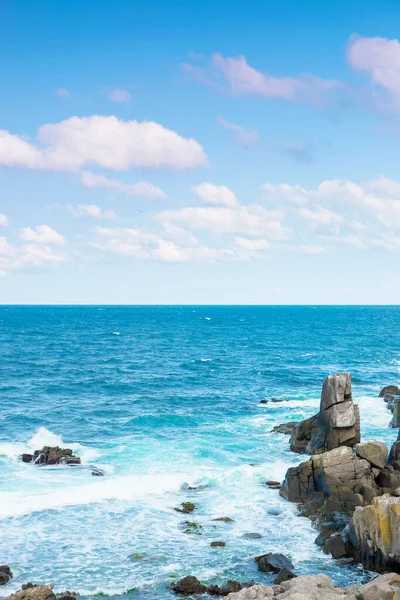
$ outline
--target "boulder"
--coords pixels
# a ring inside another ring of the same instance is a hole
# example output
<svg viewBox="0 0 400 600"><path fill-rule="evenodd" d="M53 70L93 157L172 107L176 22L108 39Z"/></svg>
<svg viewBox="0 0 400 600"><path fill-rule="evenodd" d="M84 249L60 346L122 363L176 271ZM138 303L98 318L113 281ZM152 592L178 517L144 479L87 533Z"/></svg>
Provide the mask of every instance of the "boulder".
<svg viewBox="0 0 400 600"><path fill-rule="evenodd" d="M186 596L203 593L206 592L206 586L202 584L196 577L192 576L187 576L174 583L167 587L174 592Z"/></svg>
<svg viewBox="0 0 400 600"><path fill-rule="evenodd" d="M36 464L45 465L65 464L69 465L80 464L82 459L73 454L72 450L67 448L53 447L45 446L40 450L36 450L33 455L27 454L22 455L22 460L25 462L32 462ZM32 456L31 460L28 459Z"/></svg>
<svg viewBox="0 0 400 600"><path fill-rule="evenodd" d="M294 566L286 556L282 554L276 553L269 553L254 558L258 565L258 569L263 572L270 572L278 574L281 570L285 568L289 570L293 570Z"/></svg>
<svg viewBox="0 0 400 600"><path fill-rule="evenodd" d="M365 600L399 600L400 596L400 575L393 573L386 573L375 578L366 584L360 587L360 596Z"/></svg>
<svg viewBox="0 0 400 600"><path fill-rule="evenodd" d="M280 570L276 578L274 580L274 585L281 585L283 582L288 581L296 577L297 577L291 570L286 567Z"/></svg>
<svg viewBox="0 0 400 600"><path fill-rule="evenodd" d="M227 600L264 600L273 598L274 594L274 590L270 587L262 585L255 585L249 588L245 588L238 592L228 594L226 597Z"/></svg>
<svg viewBox="0 0 400 600"><path fill-rule="evenodd" d="M188 514L194 511L196 507L192 502L182 502L181 505L181 507L175 508L173 509L177 512L185 514Z"/></svg>
<svg viewBox="0 0 400 600"><path fill-rule="evenodd" d="M274 596L277 600L356 600L356 596L351 591L335 587L331 579L323 574L311 576L300 576L289 581L283 582L281 585L284 591Z"/></svg>
<svg viewBox="0 0 400 600"><path fill-rule="evenodd" d="M382 388L378 396L383 398L387 395L399 395L400 393L400 389L398 386L394 385L389 385Z"/></svg>
<svg viewBox="0 0 400 600"><path fill-rule="evenodd" d="M353 404L351 386L351 373L340 373L327 377L323 382L319 413L314 416L299 423L292 433L290 447L292 451L313 454L322 453L343 446L351 447L360 442L360 420L358 406Z"/></svg>
<svg viewBox="0 0 400 600"><path fill-rule="evenodd" d="M53 592L54 585L36 585L28 584L22 587L22 589L7 597L6 600L54 600L57 598Z"/></svg>
<svg viewBox="0 0 400 600"><path fill-rule="evenodd" d="M213 548L221 547L225 547L226 545L226 543L222 541L214 541L212 542L211 542L210 546Z"/></svg>
<svg viewBox="0 0 400 600"><path fill-rule="evenodd" d="M385 494L382 496L374 498L371 505L356 508L349 525L349 536L353 556L368 569L378 571L385 571L389 570L400 571L400 498Z"/></svg>
<svg viewBox="0 0 400 600"><path fill-rule="evenodd" d="M344 538L339 532L327 538L323 546L324 550L327 554L331 554L334 559L338 559L347 556L347 550L346 543Z"/></svg>
<svg viewBox="0 0 400 600"><path fill-rule="evenodd" d="M13 574L9 566L5 565L1 565L0 568L0 586L6 585L12 578Z"/></svg>
<svg viewBox="0 0 400 600"><path fill-rule="evenodd" d="M367 460L372 466L381 469L383 469L387 461L388 455L388 448L383 442L375 441L369 441L365 443L359 443L355 445L356 454L359 458Z"/></svg>

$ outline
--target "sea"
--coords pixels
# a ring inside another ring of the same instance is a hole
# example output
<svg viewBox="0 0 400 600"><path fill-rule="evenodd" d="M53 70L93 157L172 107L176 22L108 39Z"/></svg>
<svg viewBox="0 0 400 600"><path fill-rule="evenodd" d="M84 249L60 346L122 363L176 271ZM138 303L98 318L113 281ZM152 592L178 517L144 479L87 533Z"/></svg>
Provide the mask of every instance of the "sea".
<svg viewBox="0 0 400 600"><path fill-rule="evenodd" d="M317 535L309 520L299 516L297 508L264 484L268 480L283 480L287 469L305 459L288 451L288 436L271 432L277 424L306 418L318 412L322 381L329 374L344 371L352 372L353 398L360 405L362 440L377 439L391 445L399 432L389 427L391 416L378 394L382 387L400 380L400 306L5 306L0 306L0 564L9 564L15 579L0 591L5 597L27 582L55 584L55 591L73 590L85 598L97 596L130 597L134 600L164 600L173 596L166 586L190 573L206 584L235 579L271 584L272 576L258 572L254 557L267 552L280 552L290 557L298 574L325 573L341 586L365 581L370 576L360 566L334 561L313 543ZM22 463L20 456L48 444L71 448L82 459L82 467L45 467ZM184 502L193 502L197 507L189 516L174 510ZM88 464L104 470L104 477L93 477ZM212 541L225 541L226 547L211 548ZM242 537L250 532L261 535L256 540ZM186 521L197 524L189 533ZM227 516L232 522L214 521Z"/></svg>

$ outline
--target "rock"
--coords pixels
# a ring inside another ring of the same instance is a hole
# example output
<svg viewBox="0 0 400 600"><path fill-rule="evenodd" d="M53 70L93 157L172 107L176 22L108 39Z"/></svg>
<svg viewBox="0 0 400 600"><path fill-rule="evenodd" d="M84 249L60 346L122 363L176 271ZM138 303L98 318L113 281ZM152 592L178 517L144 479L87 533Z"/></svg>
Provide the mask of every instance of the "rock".
<svg viewBox="0 0 400 600"><path fill-rule="evenodd" d="M274 580L274 585L281 585L283 582L288 581L292 579L297 577L290 569L284 568L278 573L278 574L276 578Z"/></svg>
<svg viewBox="0 0 400 600"><path fill-rule="evenodd" d="M56 594L56 600L76 600L78 595L74 592L66 591L65 592L58 594Z"/></svg>
<svg viewBox="0 0 400 600"><path fill-rule="evenodd" d="M365 443L359 443L355 445L356 454L359 458L367 460L372 466L381 469L383 469L387 461L388 455L388 450L387 446L383 443L378 441L373 440Z"/></svg>
<svg viewBox="0 0 400 600"><path fill-rule="evenodd" d="M35 585L29 584L21 587L23 588L10 596L5 600L54 600L57 598L53 592L54 585Z"/></svg>
<svg viewBox="0 0 400 600"><path fill-rule="evenodd" d="M271 480L267 481L266 480L265 485L266 485L270 488L275 489L280 489L281 485L281 483L276 481L269 481Z"/></svg>
<svg viewBox="0 0 400 600"><path fill-rule="evenodd" d="M376 478L376 482L381 488L386 489L390 494L391 490L396 490L400 485L400 464L397 460L392 463L387 465L380 473Z"/></svg>
<svg viewBox="0 0 400 600"><path fill-rule="evenodd" d="M400 441L396 441L392 446L389 455L388 460L388 464L391 464L395 462L400 461Z"/></svg>
<svg viewBox="0 0 400 600"><path fill-rule="evenodd" d="M0 586L4 586L5 585L12 579L13 575L13 574L9 566L5 565L1 565L0 568Z"/></svg>
<svg viewBox="0 0 400 600"><path fill-rule="evenodd" d="M228 594L226 597L227 600L261 600L273 598L274 594L274 590L270 587L262 585L254 585L251 587L242 589L241 591Z"/></svg>
<svg viewBox="0 0 400 600"><path fill-rule="evenodd" d="M399 600L400 596L400 575L393 573L386 573L375 578L366 584L360 587L360 594L363 600Z"/></svg>
<svg viewBox="0 0 400 600"><path fill-rule="evenodd" d="M219 518L215 518L211 520L215 522L233 523L234 521L234 520L228 517L221 517Z"/></svg>
<svg viewBox="0 0 400 600"><path fill-rule="evenodd" d="M211 542L210 546L213 548L221 547L225 547L226 545L226 543L222 541L213 541L215 542Z"/></svg>
<svg viewBox="0 0 400 600"><path fill-rule="evenodd" d="M286 423L280 424L274 427L271 431L271 433L280 433L288 435L291 435L293 431L297 426L299 422L288 422Z"/></svg>
<svg viewBox="0 0 400 600"><path fill-rule="evenodd" d="M34 455L25 453L21 455L22 462L29 463L33 461L33 456Z"/></svg>
<svg viewBox="0 0 400 600"><path fill-rule="evenodd" d="M277 553L267 553L269 554L262 555L255 558L255 560L258 564L258 569L263 572L269 572L278 573L285 568L289 570L294 569L294 565L290 561L285 555Z"/></svg>
<svg viewBox="0 0 400 600"><path fill-rule="evenodd" d="M393 417L391 423L391 427L396 428L400 427L400 396L396 396L394 399L393 406Z"/></svg>
<svg viewBox="0 0 400 600"><path fill-rule="evenodd" d="M316 415L308 419L302 421L297 424L295 428L293 428L291 435L290 446L290 450L297 453L305 453L310 442L316 425L317 415Z"/></svg>
<svg viewBox="0 0 400 600"><path fill-rule="evenodd" d="M290 400L287 398L281 398L273 397L272 399L271 397L271 402L276 403L288 402Z"/></svg>
<svg viewBox="0 0 400 600"><path fill-rule="evenodd" d="M390 385L383 387L379 394L379 397L384 397L389 394L390 395L399 395L400 393L400 389L398 386L394 385Z"/></svg>
<svg viewBox="0 0 400 600"><path fill-rule="evenodd" d="M181 505L182 508L174 508L175 511L180 513L187 514L191 513L195 510L196 506L193 503L189 502L182 502Z"/></svg>
<svg viewBox="0 0 400 600"><path fill-rule="evenodd" d="M81 463L81 459L73 454L73 450L66 448L66 449L58 447L59 446L53 447L45 446L40 450L36 450L33 455L33 460L34 464L47 465L63 464L72 465L79 464Z"/></svg>
<svg viewBox="0 0 400 600"><path fill-rule="evenodd" d="M320 574L312 576L300 576L289 581L284 582L280 585L285 591L274 596L277 600L356 600L356 596L352 593L346 590L335 587L331 579L325 575Z"/></svg>
<svg viewBox="0 0 400 600"><path fill-rule="evenodd" d="M259 401L261 402L258 403L262 404L266 404L270 401L269 400L265 398Z"/></svg>
<svg viewBox="0 0 400 600"><path fill-rule="evenodd" d="M371 505L356 508L349 525L349 535L353 556L368 569L377 571L400 570L400 539L399 535L400 527L400 498L386 494L382 496L374 498Z"/></svg>
<svg viewBox="0 0 400 600"><path fill-rule="evenodd" d="M264 537L261 534L257 533L246 533L241 536L241 537L245 539L260 539Z"/></svg>
<svg viewBox="0 0 400 600"><path fill-rule="evenodd" d="M188 534L197 535L201 535L200 529L202 529L202 526L194 522L186 521L183 523L184 529L184 533Z"/></svg>
<svg viewBox="0 0 400 600"><path fill-rule="evenodd" d="M203 593L207 590L206 586L202 584L196 577L192 576L186 576L175 583L168 586L173 592L187 596Z"/></svg>
<svg viewBox="0 0 400 600"><path fill-rule="evenodd" d="M324 544L324 550L327 554L331 554L334 559L338 559L347 556L347 552L345 540L341 534L337 533L327 538Z"/></svg>

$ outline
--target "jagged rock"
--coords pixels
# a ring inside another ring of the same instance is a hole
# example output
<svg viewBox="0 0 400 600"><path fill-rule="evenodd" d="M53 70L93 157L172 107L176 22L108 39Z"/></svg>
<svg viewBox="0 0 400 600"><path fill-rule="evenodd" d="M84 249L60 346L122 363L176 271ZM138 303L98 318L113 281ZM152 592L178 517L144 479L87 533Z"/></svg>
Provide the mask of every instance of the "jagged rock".
<svg viewBox="0 0 400 600"><path fill-rule="evenodd" d="M5 565L1 565L0 568L0 586L6 585L12 578L13 574L9 566Z"/></svg>
<svg viewBox="0 0 400 600"><path fill-rule="evenodd" d="M167 587L174 592L186 596L203 593L207 590L206 586L202 584L196 577L192 576L187 576L174 583Z"/></svg>
<svg viewBox="0 0 400 600"><path fill-rule="evenodd" d="M34 585L30 584L22 587L22 589L11 595L5 600L55 600L56 597L53 591L54 584L48 585Z"/></svg>
<svg viewBox="0 0 400 600"><path fill-rule="evenodd" d="M366 584L360 587L360 595L363 600L399 600L400 596L400 576L395 573L386 573L375 578Z"/></svg>
<svg viewBox="0 0 400 600"><path fill-rule="evenodd" d="M255 585L249 588L245 588L238 592L228 594L226 597L227 600L261 600L273 598L274 594L274 590L270 587L262 585Z"/></svg>
<svg viewBox="0 0 400 600"><path fill-rule="evenodd" d="M174 508L175 511L180 513L187 514L188 514L194 511L196 507L193 503L189 502L182 502L181 504L181 508Z"/></svg>
<svg viewBox="0 0 400 600"><path fill-rule="evenodd" d="M388 455L388 450L387 446L383 443L378 441L373 440L365 443L360 443L355 445L356 454L359 458L367 460L374 467L381 469L383 469L387 461Z"/></svg>
<svg viewBox="0 0 400 600"><path fill-rule="evenodd" d="M281 424L280 424L274 427L271 431L271 433L281 433L287 435L291 435L293 431L294 431L298 424L298 422L289 422Z"/></svg>
<svg viewBox="0 0 400 600"><path fill-rule="evenodd" d="M297 577L291 570L286 567L280 570L276 578L274 580L274 585L281 585L283 582L288 581L292 579Z"/></svg>
<svg viewBox="0 0 400 600"><path fill-rule="evenodd" d="M44 446L41 450L36 450L33 455L25 454L22 457L23 462L34 462L35 464L46 465L65 464L70 465L81 464L81 459L75 455L71 449L65 448ZM31 461L29 459L30 455L32 457Z"/></svg>
<svg viewBox="0 0 400 600"><path fill-rule="evenodd" d="M294 565L290 561L285 555L277 553L269 553L254 558L258 565L258 569L263 572L269 572L278 573L285 568L289 570L294 569Z"/></svg>
<svg viewBox="0 0 400 600"><path fill-rule="evenodd" d="M400 393L400 389L398 386L394 385L389 385L382 388L379 394L379 397L383 397L383 398L387 395L399 395Z"/></svg>
<svg viewBox="0 0 400 600"><path fill-rule="evenodd" d="M321 574L312 576L300 576L294 579L282 583L281 586L284 590L284 593L279 593L275 596L276 600L356 600L356 596L350 591L335 587L331 579L325 575Z"/></svg>
<svg viewBox="0 0 400 600"><path fill-rule="evenodd" d="M322 453L343 446L351 447L360 442L360 420L358 406L353 404L351 389L351 373L341 373L328 376L323 383L319 413L313 417L299 423L292 433L290 447L292 451L313 454Z"/></svg>
<svg viewBox="0 0 400 600"><path fill-rule="evenodd" d="M352 547L353 556L368 569L379 571L389 570L400 571L400 498L386 494L380 497L374 498L371 505L356 508L349 525L349 537Z"/></svg>

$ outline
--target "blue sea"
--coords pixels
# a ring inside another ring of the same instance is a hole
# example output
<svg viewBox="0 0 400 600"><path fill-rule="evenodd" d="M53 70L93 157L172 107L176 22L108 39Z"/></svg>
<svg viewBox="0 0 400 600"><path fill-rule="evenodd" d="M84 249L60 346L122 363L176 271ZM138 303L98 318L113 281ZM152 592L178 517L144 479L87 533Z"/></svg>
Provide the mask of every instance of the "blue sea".
<svg viewBox="0 0 400 600"><path fill-rule="evenodd" d="M5 597L28 581L54 583L56 591L71 589L86 597L102 594L115 597L127 594L138 600L161 600L172 596L165 586L175 579L191 573L208 583L221 583L231 578L271 583L271 576L257 572L254 556L274 550L290 556L298 573L325 572L342 586L365 578L362 568L339 565L313 544L317 533L297 509L264 484L267 479L282 480L288 467L303 460L288 451L288 437L270 432L275 425L308 417L317 412L322 381L330 373L347 370L353 373L353 396L360 406L363 439L379 439L391 445L398 433L389 427L390 415L378 394L381 386L400 381L400 307L112 306L0 306L0 564L10 564L16 578L0 592ZM72 447L85 463L105 470L105 477L93 477L89 469L36 466L20 462L20 455L46 445ZM198 506L191 515L182 515L173 509L188 500ZM185 533L185 520L197 522L199 535ZM243 539L245 532L262 534L261 539ZM225 548L210 548L211 541L225 541ZM260 404L260 400L275 397L283 402ZM212 521L220 517L231 517L232 523Z"/></svg>

